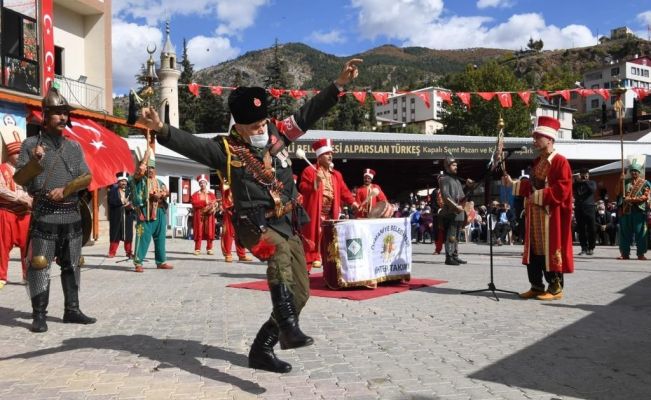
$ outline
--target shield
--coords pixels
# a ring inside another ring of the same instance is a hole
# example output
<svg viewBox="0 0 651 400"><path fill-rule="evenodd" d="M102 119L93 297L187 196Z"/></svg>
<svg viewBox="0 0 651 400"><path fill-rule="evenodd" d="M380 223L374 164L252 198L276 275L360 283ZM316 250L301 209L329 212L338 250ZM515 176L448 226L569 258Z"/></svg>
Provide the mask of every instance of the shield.
<svg viewBox="0 0 651 400"><path fill-rule="evenodd" d="M92 214L90 206L86 200L81 197L79 203L79 208L81 217L82 229L82 246L84 246L89 242L92 230L92 222L93 224Z"/></svg>
<svg viewBox="0 0 651 400"><path fill-rule="evenodd" d="M379 201L372 207L368 215L368 218L388 218L392 217L394 212L394 208L392 204L388 202L383 201Z"/></svg>

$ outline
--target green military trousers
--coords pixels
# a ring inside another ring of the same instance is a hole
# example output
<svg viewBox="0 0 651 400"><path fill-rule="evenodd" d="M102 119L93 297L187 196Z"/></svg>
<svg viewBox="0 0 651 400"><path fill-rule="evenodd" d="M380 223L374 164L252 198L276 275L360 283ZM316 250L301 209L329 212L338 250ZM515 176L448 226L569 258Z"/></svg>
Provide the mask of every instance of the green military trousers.
<svg viewBox="0 0 651 400"><path fill-rule="evenodd" d="M635 235L636 247L636 252L639 257L645 254L647 250L647 237L646 216L644 212L635 206L629 213L621 216L620 223L620 230L619 247L622 256L629 256L633 237Z"/></svg>
<svg viewBox="0 0 651 400"><path fill-rule="evenodd" d="M155 260L157 266L166 262L166 234L167 224L166 211L158 207L156 220L144 221L137 221L136 226L136 236L134 265L142 265L148 251L150 243L153 237L154 244Z"/></svg>

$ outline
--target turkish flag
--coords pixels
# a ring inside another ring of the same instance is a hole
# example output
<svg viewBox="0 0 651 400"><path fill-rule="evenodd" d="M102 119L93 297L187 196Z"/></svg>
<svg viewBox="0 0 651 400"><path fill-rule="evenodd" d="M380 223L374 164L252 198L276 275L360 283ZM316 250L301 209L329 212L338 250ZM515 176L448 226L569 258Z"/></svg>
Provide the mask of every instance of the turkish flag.
<svg viewBox="0 0 651 400"><path fill-rule="evenodd" d="M518 95L525 105L529 105L530 100L531 92L527 91L521 91L523 92L518 92Z"/></svg>
<svg viewBox="0 0 651 400"><path fill-rule="evenodd" d="M498 99L500 103L503 108L511 108L512 106L512 100L511 93L509 92L499 92L498 94L497 92Z"/></svg>
<svg viewBox="0 0 651 400"><path fill-rule="evenodd" d="M285 92L284 89L281 89L272 88L268 89L269 92L272 97L277 99Z"/></svg>
<svg viewBox="0 0 651 400"><path fill-rule="evenodd" d="M294 99L298 100L307 95L307 92L304 90L290 90L290 94Z"/></svg>
<svg viewBox="0 0 651 400"><path fill-rule="evenodd" d="M389 93L385 92L372 92L372 94L376 102L381 104L384 105L388 103L388 99Z"/></svg>
<svg viewBox="0 0 651 400"><path fill-rule="evenodd" d="M576 91L578 92L580 96L585 97L587 97L595 94L594 91L595 90L587 89L577 89Z"/></svg>
<svg viewBox="0 0 651 400"><path fill-rule="evenodd" d="M443 91L437 91L438 96L444 101L449 104L452 104L451 92Z"/></svg>
<svg viewBox="0 0 651 400"><path fill-rule="evenodd" d="M470 108L471 96L469 92L456 92L456 95L467 108Z"/></svg>
<svg viewBox="0 0 651 400"><path fill-rule="evenodd" d="M354 94L353 95L356 100L362 104L364 104L366 99L367 93L366 91L356 91L352 93Z"/></svg>
<svg viewBox="0 0 651 400"><path fill-rule="evenodd" d="M637 94L638 100L641 101L651 93L648 89L641 88L639 87L634 87L636 88L632 88L633 92Z"/></svg>
<svg viewBox="0 0 651 400"><path fill-rule="evenodd" d="M477 92L476 94L486 101L490 101L491 100L495 97L496 93L494 92Z"/></svg>
<svg viewBox="0 0 651 400"><path fill-rule="evenodd" d="M188 84L188 88L191 93L196 97L199 97L199 88L198 84L193 82L193 83Z"/></svg>
<svg viewBox="0 0 651 400"><path fill-rule="evenodd" d="M71 117L72 127L65 127L64 136L69 139L79 143L84 154L84 158L92 175L92 180L88 188L90 191L116 183L116 174L125 171L131 174L136 170L132 154L125 139L90 119ZM38 111L31 111L36 120L42 120L42 114Z"/></svg>
<svg viewBox="0 0 651 400"><path fill-rule="evenodd" d="M605 100L603 101L608 101L610 97L610 90L608 89L594 89L594 93L600 96Z"/></svg>
<svg viewBox="0 0 651 400"><path fill-rule="evenodd" d="M427 108L429 109L431 105L430 104L430 98L429 93L425 92L419 92L414 94L422 99L426 107Z"/></svg>
<svg viewBox="0 0 651 400"><path fill-rule="evenodd" d="M213 95L221 96L223 92L223 88L220 86L211 86L210 88Z"/></svg>
<svg viewBox="0 0 651 400"><path fill-rule="evenodd" d="M570 98L570 90L557 90L559 91L555 91L552 95L558 95L562 97L566 102L568 102Z"/></svg>

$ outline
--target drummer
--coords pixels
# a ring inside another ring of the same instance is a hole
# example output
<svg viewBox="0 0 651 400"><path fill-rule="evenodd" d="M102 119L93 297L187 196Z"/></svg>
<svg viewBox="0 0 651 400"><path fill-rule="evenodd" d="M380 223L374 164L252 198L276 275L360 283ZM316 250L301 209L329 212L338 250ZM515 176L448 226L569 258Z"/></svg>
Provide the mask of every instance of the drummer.
<svg viewBox="0 0 651 400"><path fill-rule="evenodd" d="M358 209L358 204L346 185L340 172L334 169L333 158L333 146L332 139L320 139L311 145L316 154L317 160L315 167L311 165L304 169L301 175L299 190L304 199L303 205L310 218L310 222L302 226L302 233L304 237L304 246L308 273L313 268L320 268L322 264L322 258L320 252L320 244L322 231L321 226L322 221L339 219L342 203L351 206L354 212Z"/></svg>
<svg viewBox="0 0 651 400"><path fill-rule="evenodd" d="M363 185L359 187L355 190L355 201L360 205L355 215L356 218L368 218L370 210L379 202L386 202L387 199L380 186L372 182L376 174L374 170L368 168L363 171Z"/></svg>

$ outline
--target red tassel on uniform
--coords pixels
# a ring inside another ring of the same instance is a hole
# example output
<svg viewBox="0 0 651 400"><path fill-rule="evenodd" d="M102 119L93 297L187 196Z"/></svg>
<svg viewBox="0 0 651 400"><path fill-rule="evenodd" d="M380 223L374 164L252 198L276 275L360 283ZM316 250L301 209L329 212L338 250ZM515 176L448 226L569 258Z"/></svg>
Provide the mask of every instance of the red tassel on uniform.
<svg viewBox="0 0 651 400"><path fill-rule="evenodd" d="M262 238L258 243L253 246L250 250L253 255L262 261L265 261L269 259L274 255L276 250L276 246L272 243L268 242Z"/></svg>

